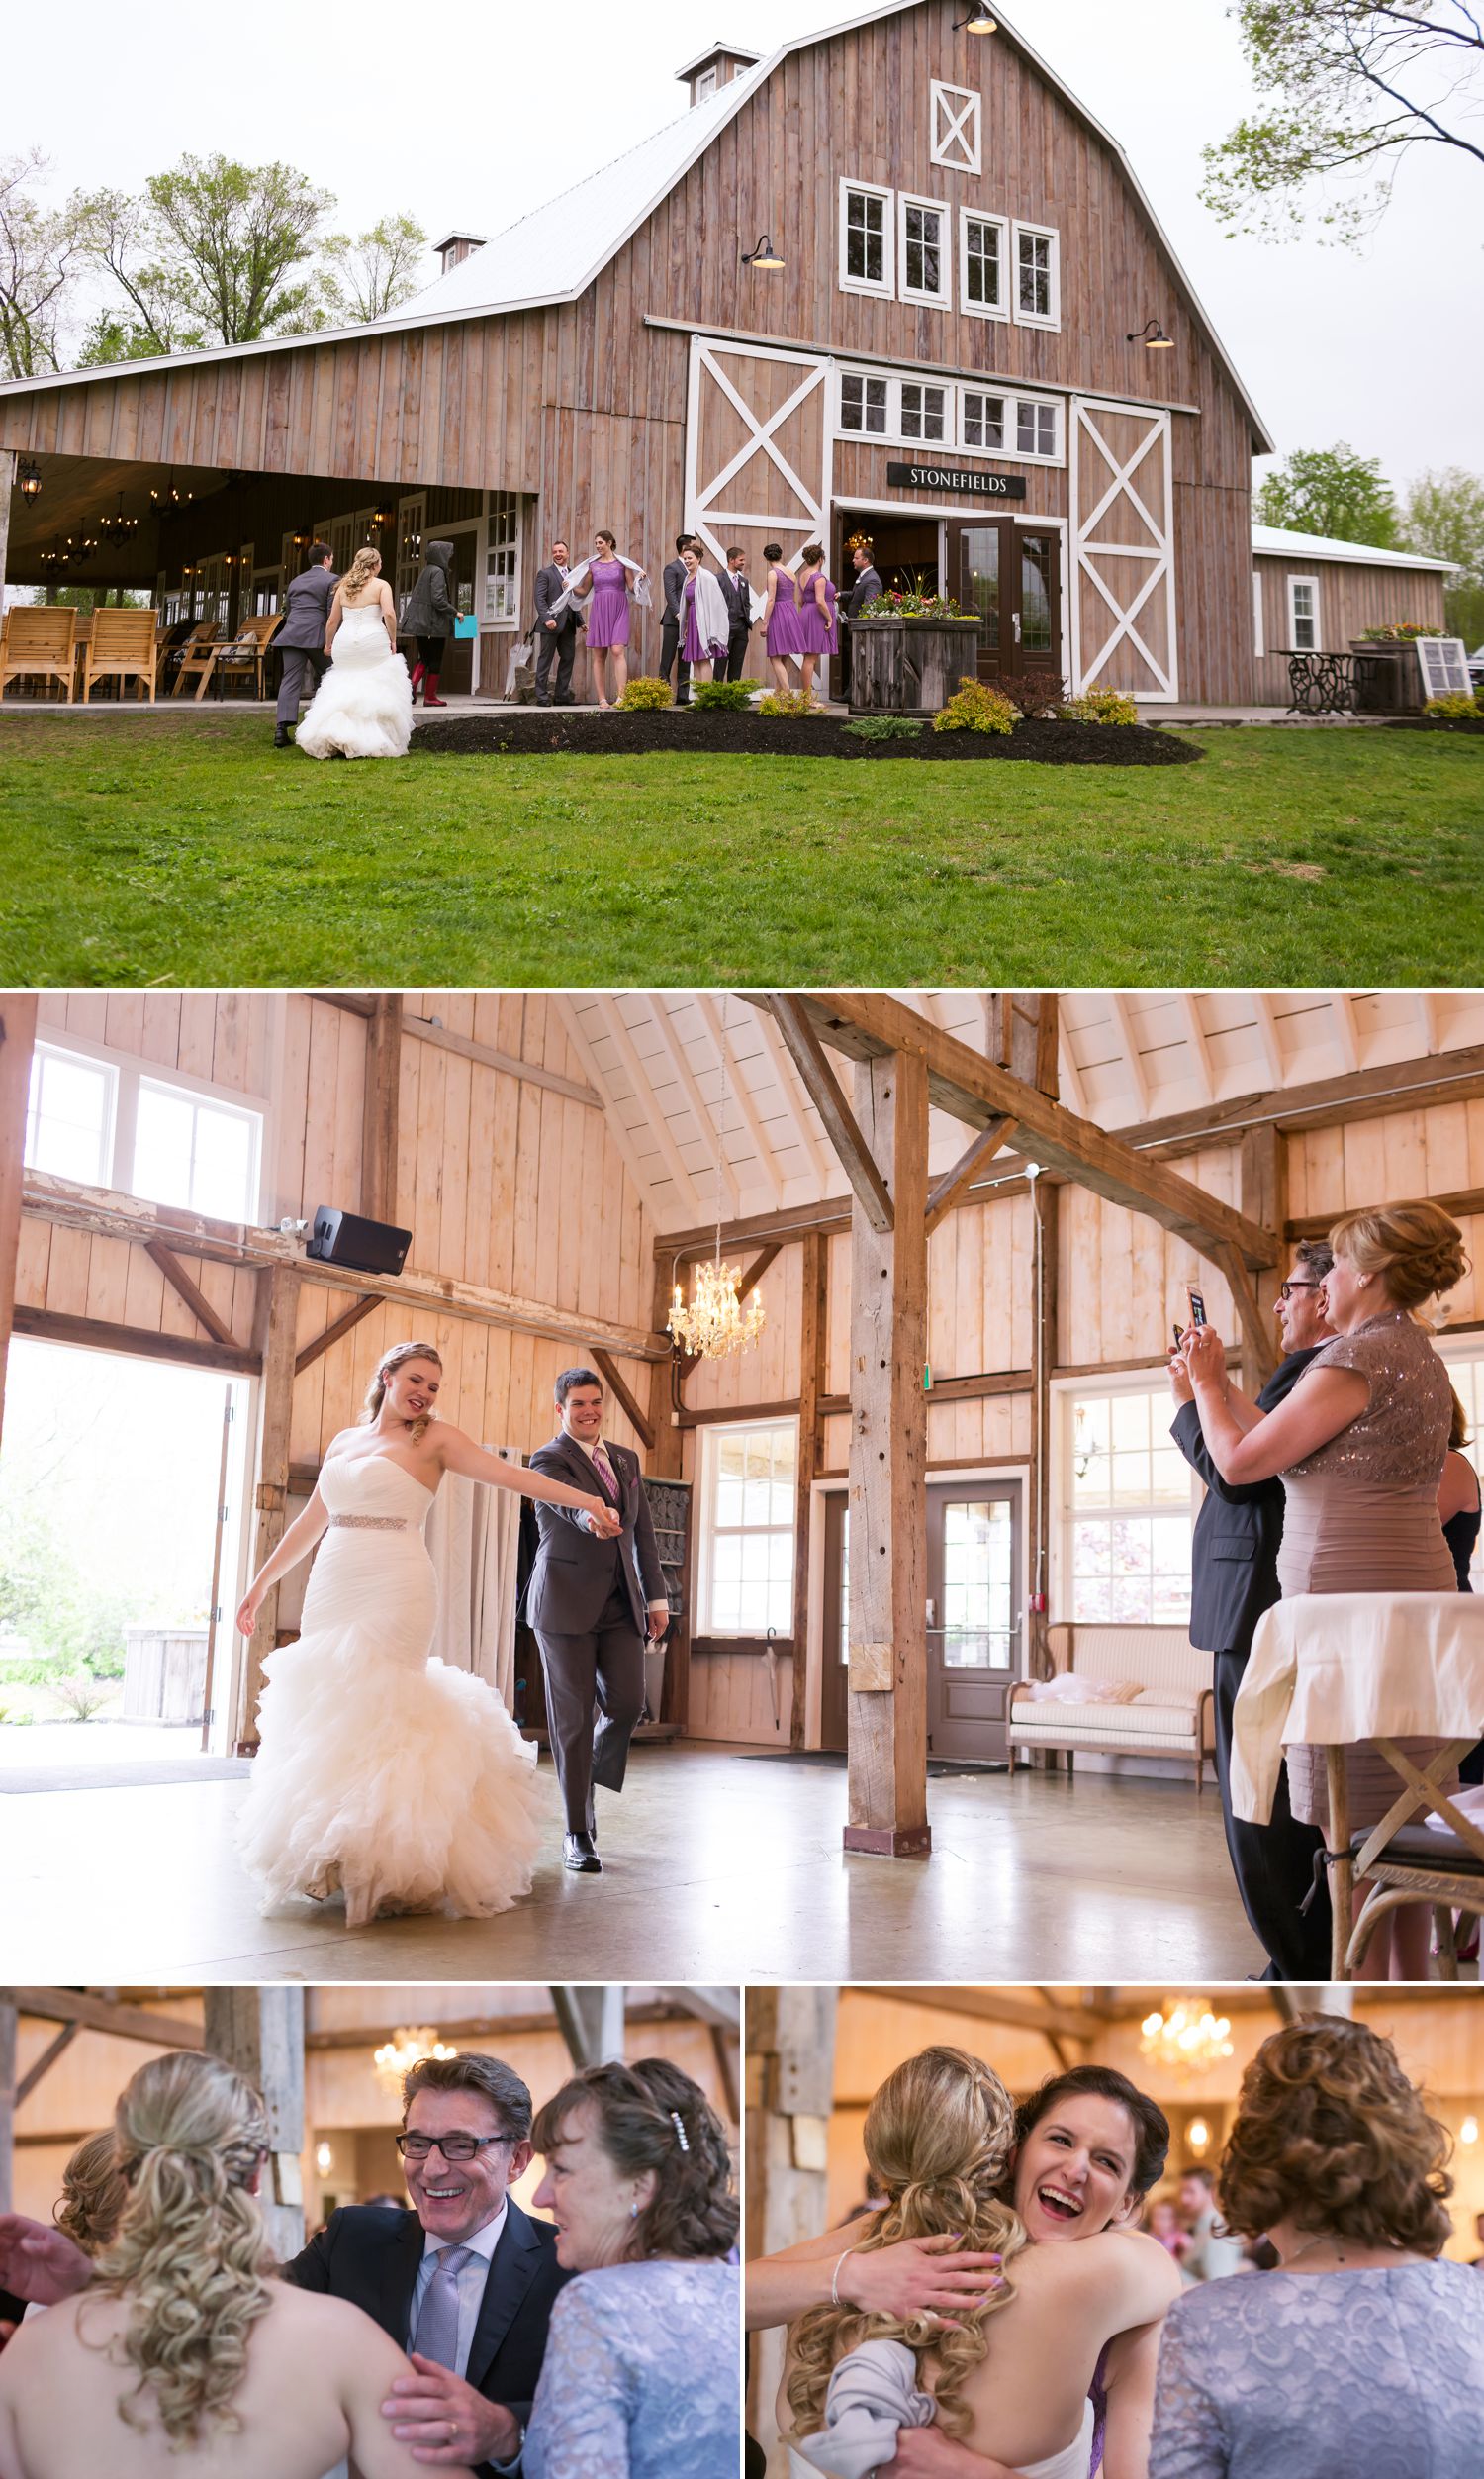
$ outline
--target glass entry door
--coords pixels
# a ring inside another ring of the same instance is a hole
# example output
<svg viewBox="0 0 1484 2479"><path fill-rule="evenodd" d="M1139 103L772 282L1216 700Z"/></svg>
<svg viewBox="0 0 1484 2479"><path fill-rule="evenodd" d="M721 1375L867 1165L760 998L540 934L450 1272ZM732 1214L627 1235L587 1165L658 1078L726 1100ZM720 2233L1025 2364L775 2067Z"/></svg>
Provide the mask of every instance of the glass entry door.
<svg viewBox="0 0 1484 2479"><path fill-rule="evenodd" d="M950 525L949 569L951 588L963 609L979 620L978 676L985 681L1010 680L1036 673L1062 678L1061 536L1055 528L1041 530L1006 520Z"/></svg>
<svg viewBox="0 0 1484 2479"><path fill-rule="evenodd" d="M1009 1691L1017 1675L1021 1629L1019 1482L928 1484L928 1747L931 1757L1008 1763L1007 1710Z"/></svg>

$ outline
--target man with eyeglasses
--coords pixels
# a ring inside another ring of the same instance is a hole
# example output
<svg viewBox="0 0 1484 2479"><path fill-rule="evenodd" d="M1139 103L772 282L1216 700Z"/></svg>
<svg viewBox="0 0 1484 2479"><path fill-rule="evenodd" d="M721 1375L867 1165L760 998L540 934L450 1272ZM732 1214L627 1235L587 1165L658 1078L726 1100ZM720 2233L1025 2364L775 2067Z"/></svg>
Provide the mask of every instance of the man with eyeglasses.
<svg viewBox="0 0 1484 2479"><path fill-rule="evenodd" d="M419 2059L404 2081L404 2128L398 2139L412 2211L367 2205L341 2208L286 2270L286 2279L356 2303L411 2355L415 2373L399 2379L382 2409L395 2434L431 2466L473 2467L482 2477L517 2469L556 2296L568 2277L557 2264L554 2230L526 2215L508 2191L531 2161L532 2097L522 2079L497 2058L466 2052L450 2059Z"/></svg>
<svg viewBox="0 0 1484 2479"><path fill-rule="evenodd" d="M1222 1479L1205 1444L1183 1357L1170 1361L1171 1388L1178 1405L1170 1435L1207 1489L1193 1532L1190 1642L1213 1655L1215 1761L1228 1849L1246 1915L1269 1958L1263 1979L1325 1982L1331 1970L1331 1918L1327 1884L1320 1885L1306 1915L1300 1907L1314 1883L1315 1859L1325 1843L1322 1831L1291 1817L1286 1770L1280 1773L1270 1821L1260 1826L1234 1816L1229 1783L1233 1710L1258 1620L1280 1597L1276 1566L1283 1528L1284 1494L1281 1478L1238 1485ZM1267 1413L1287 1395L1332 1330L1325 1317L1322 1287L1334 1259L1326 1241L1302 1241L1274 1305L1285 1357L1254 1398L1259 1412Z"/></svg>

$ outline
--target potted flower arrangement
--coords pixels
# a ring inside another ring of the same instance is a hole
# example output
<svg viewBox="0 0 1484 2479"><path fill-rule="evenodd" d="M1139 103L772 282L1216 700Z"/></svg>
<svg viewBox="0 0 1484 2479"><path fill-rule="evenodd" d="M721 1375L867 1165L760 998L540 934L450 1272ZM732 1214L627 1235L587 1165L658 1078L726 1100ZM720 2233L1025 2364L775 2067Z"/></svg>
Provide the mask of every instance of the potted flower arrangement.
<svg viewBox="0 0 1484 2479"><path fill-rule="evenodd" d="M913 589L884 591L868 604L852 622L851 713L937 713L948 703L964 677L976 669L979 622L974 615L965 613L952 597L924 588L920 579Z"/></svg>

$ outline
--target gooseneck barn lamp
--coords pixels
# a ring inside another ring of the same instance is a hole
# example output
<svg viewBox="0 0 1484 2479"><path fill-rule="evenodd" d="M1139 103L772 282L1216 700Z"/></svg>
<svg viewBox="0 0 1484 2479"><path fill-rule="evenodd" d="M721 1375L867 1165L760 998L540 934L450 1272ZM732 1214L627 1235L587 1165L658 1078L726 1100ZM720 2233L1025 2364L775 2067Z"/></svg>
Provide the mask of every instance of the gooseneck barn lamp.
<svg viewBox="0 0 1484 2479"><path fill-rule="evenodd" d="M1140 332L1127 334L1126 341L1142 341L1148 350L1173 349L1173 339L1169 338L1159 322L1151 318Z"/></svg>
<svg viewBox="0 0 1484 2479"><path fill-rule="evenodd" d="M21 463L18 476L20 493L26 502L35 502L42 490L42 477L40 469L34 460L27 459Z"/></svg>
<svg viewBox="0 0 1484 2479"><path fill-rule="evenodd" d="M742 263L757 270L770 271L782 270L786 263L769 235L764 234L753 252L742 252Z"/></svg>
<svg viewBox="0 0 1484 2479"><path fill-rule="evenodd" d="M965 19L955 22L954 31L965 31L977 36L988 36L998 31L998 22L985 7L972 5Z"/></svg>

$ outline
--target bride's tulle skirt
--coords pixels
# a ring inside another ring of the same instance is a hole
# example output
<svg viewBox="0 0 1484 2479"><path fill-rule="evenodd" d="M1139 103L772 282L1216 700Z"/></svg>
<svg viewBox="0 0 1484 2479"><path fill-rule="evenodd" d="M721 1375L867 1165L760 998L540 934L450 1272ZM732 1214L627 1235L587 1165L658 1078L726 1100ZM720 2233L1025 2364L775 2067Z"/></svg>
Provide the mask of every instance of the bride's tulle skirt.
<svg viewBox="0 0 1484 2479"><path fill-rule="evenodd" d="M412 728L412 689L406 661L391 649L378 613L372 625L350 630L350 622L357 615L348 615L336 638L331 661L297 731L296 746L311 757L325 759L338 752L348 758L394 757L407 754Z"/></svg>
<svg viewBox="0 0 1484 2479"><path fill-rule="evenodd" d="M236 1832L241 1859L260 1882L265 1910L294 1894L344 1895L348 1923L360 1926L381 1910L446 1911L456 1916L492 1917L528 1892L547 1803L536 1779L536 1749L522 1740L501 1699L481 1680L426 1655L436 1612L436 1580L419 1533L346 1529L327 1534L312 1573L300 1639L268 1656L259 1718L260 1744Z"/></svg>

